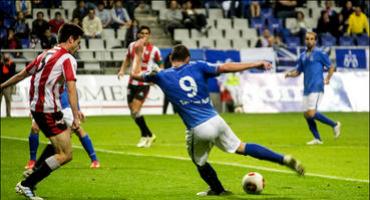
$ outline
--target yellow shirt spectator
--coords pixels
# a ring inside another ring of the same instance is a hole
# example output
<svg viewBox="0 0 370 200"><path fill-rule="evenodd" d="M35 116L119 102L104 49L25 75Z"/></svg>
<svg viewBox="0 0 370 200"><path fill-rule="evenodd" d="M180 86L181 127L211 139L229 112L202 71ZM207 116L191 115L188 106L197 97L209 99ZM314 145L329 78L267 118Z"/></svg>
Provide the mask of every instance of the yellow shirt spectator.
<svg viewBox="0 0 370 200"><path fill-rule="evenodd" d="M362 34L365 28L367 34L370 36L369 27L369 23L367 17L364 13L363 14L358 6L350 16L348 22L349 23L347 31L348 34Z"/></svg>

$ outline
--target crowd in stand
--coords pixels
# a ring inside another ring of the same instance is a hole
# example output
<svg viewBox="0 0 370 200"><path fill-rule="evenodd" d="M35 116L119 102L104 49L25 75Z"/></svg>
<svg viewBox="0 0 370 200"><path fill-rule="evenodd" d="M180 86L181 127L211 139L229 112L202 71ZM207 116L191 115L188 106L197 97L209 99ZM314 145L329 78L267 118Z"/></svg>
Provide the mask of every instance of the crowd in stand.
<svg viewBox="0 0 370 200"><path fill-rule="evenodd" d="M264 0L257 1L249 0L206 0L202 1L196 0L167 0L167 9L162 9L166 12L164 23L166 32L173 36L175 28L181 28L196 29L202 33L206 33L213 26L207 23L207 14L209 9L216 8L222 9L225 18L245 18L251 21L260 19L262 25L258 27L260 37L256 47L283 46L290 36L300 37L300 44L303 44L303 38L306 31L311 30L316 31L319 35L326 34L333 36L338 41L340 37L345 36L370 35L368 17L369 1L363 0L318 1L325 6L318 21L316 27L310 27L307 16L296 8L304 6L307 2L295 0L278 0L274 1ZM38 11L35 18L32 22L32 29L26 19L32 19L33 9L38 8L63 8L61 0L2 0L0 4L0 38L1 48L8 49L33 48L38 43L44 48L49 48L56 44L56 35L60 26L66 22L71 22L79 25L85 30L85 38L100 38L104 28L112 28L117 29L128 28L126 41L134 41L139 22L135 20L134 11L136 7L143 3L150 4L150 1L120 0L78 0L72 13L68 13L69 19L64 19L65 14L58 11L48 19L44 12ZM269 25L275 20L282 21L293 16L296 20L295 26L287 28L282 25L275 27ZM204 14L197 12L196 8L204 8L208 11ZM337 13L333 8L335 6L343 8ZM18 52L14 57L20 56Z"/></svg>

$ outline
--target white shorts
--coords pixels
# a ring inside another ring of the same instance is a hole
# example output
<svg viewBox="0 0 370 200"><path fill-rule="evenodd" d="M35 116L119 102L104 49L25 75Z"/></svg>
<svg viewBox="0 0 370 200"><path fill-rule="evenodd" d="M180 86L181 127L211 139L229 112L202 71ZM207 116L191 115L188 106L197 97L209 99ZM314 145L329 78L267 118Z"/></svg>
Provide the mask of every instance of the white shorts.
<svg viewBox="0 0 370 200"><path fill-rule="evenodd" d="M72 111L70 107L69 107L62 109L63 117L63 118L66 123L68 127L71 127L73 122L73 115Z"/></svg>
<svg viewBox="0 0 370 200"><path fill-rule="evenodd" d="M311 110L317 110L318 106L322 100L323 92L313 92L315 93L311 93L307 95L304 95L303 98L303 107L304 111Z"/></svg>
<svg viewBox="0 0 370 200"><path fill-rule="evenodd" d="M215 145L222 150L229 153L234 153L238 148L241 142L231 129L221 117L218 115L214 117L203 123L188 131L186 136L187 148L189 155L194 163L202 167L207 161L209 153L213 146Z"/></svg>

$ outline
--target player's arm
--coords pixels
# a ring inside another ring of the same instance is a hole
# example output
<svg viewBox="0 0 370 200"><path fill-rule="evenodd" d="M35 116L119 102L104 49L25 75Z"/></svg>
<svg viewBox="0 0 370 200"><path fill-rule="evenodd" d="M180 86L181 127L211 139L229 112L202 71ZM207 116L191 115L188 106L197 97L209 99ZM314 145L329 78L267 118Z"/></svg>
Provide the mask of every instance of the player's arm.
<svg viewBox="0 0 370 200"><path fill-rule="evenodd" d="M122 64L118 73L118 79L124 78L123 77L125 73L125 72L129 66L130 65L130 61L129 56L126 56L126 57Z"/></svg>
<svg viewBox="0 0 370 200"><path fill-rule="evenodd" d="M8 80L0 85L0 89L2 90L17 83L21 81L30 75L28 73L25 67L24 69L15 75L13 76Z"/></svg>
<svg viewBox="0 0 370 200"><path fill-rule="evenodd" d="M324 81L325 84L329 84L330 82L330 80L335 71L335 69L334 65L331 65L328 71L328 73Z"/></svg>
<svg viewBox="0 0 370 200"><path fill-rule="evenodd" d="M145 38L141 38L143 39L138 40L135 44L134 50L135 48L135 54L134 59L132 65L132 69L130 75L133 79L140 81L145 81L143 76L141 75L143 74L141 69L142 55L144 46Z"/></svg>
<svg viewBox="0 0 370 200"><path fill-rule="evenodd" d="M218 69L219 73L236 72L242 71L254 68L260 68L268 70L272 68L272 66L270 62L262 61L255 61L257 62L253 62L237 63L233 62L221 64Z"/></svg>
<svg viewBox="0 0 370 200"><path fill-rule="evenodd" d="M68 80L66 84L67 86L68 97L71 109L73 114L74 122L73 127L74 129L78 129L79 127L79 117L78 100L77 95L76 82L73 80L69 81Z"/></svg>

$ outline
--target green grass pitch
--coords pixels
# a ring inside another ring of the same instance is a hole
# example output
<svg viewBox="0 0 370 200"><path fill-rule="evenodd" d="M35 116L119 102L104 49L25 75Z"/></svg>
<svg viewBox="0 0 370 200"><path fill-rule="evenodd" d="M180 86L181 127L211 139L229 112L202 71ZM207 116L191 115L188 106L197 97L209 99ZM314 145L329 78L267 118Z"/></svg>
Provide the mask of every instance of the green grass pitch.
<svg viewBox="0 0 370 200"><path fill-rule="evenodd" d="M232 200L255 199L369 199L369 112L365 113L326 113L330 117L342 121L342 135L338 140L334 140L331 128L319 124L319 129L325 145L318 146L309 146L304 144L312 138L301 113L273 114L224 114L224 118L241 140L249 142L259 143L279 152L292 154L302 161L307 171L307 176L301 177L289 172L287 168L272 163L238 155L228 154L214 148L209 158L225 187L233 192L233 196L217 197L196 197L196 193L207 188L199 176L195 167L189 159L185 146L185 128L178 116L171 115L163 116L146 116L147 124L157 136L157 140L151 148L143 149L135 147L139 137L139 130L129 116L89 117L83 125L92 139L102 166L99 170L93 170L89 168L89 159L75 135L73 136L74 152L72 161L56 171L38 185L36 193L40 196L50 200L65 199L83 200L88 199L106 200L113 199L137 200L204 199L228 199ZM27 139L30 128L30 118L1 118L1 200L24 199L15 193L14 188L17 182L21 180L24 167L28 159L28 146ZM265 190L259 195L249 195L244 193L241 187L241 179L249 171L256 171L262 174L266 181ZM41 135L41 144L38 152L39 156L47 140Z"/></svg>

